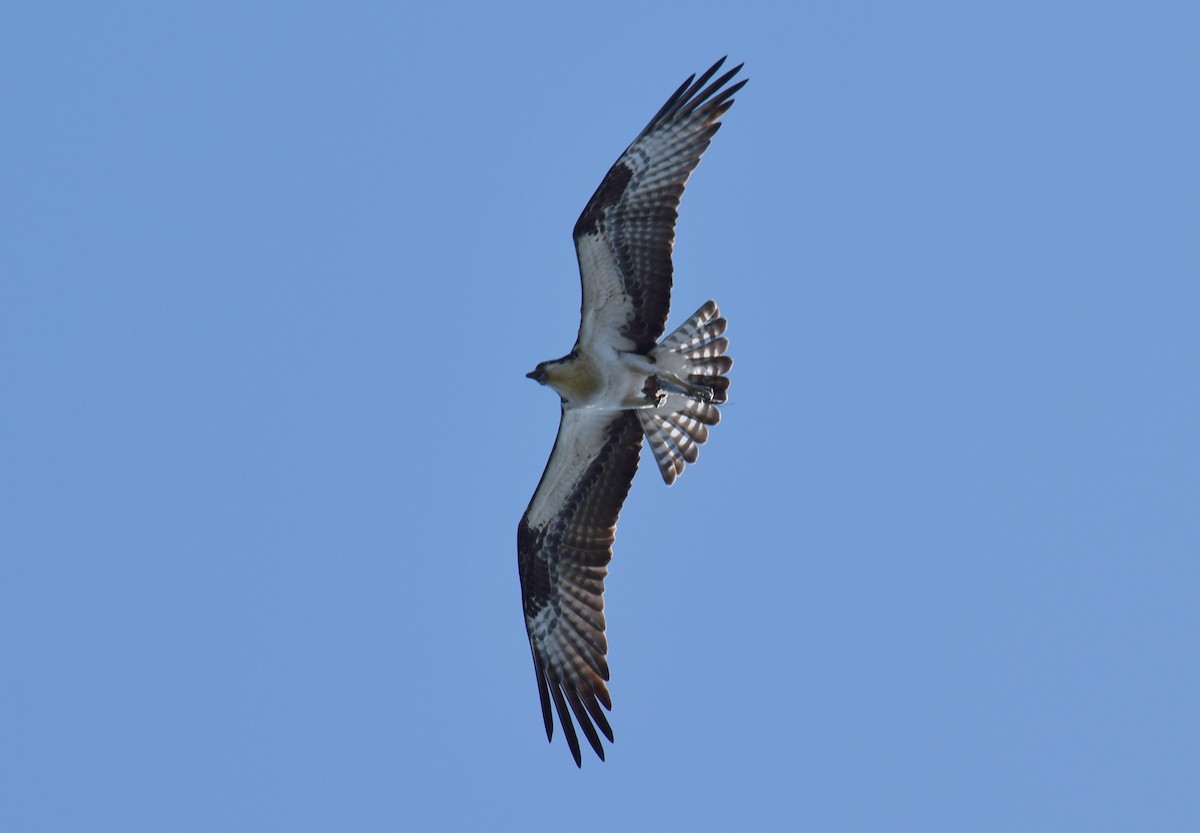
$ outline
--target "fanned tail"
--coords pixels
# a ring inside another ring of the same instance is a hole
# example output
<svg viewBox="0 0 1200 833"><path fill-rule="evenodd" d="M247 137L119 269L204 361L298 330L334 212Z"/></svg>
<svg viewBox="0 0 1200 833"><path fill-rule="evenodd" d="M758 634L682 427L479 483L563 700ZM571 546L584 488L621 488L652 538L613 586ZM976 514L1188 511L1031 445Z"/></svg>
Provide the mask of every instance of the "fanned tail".
<svg viewBox="0 0 1200 833"><path fill-rule="evenodd" d="M636 411L665 482L670 486L688 463L694 463L698 457L698 447L708 439L708 426L718 424L720 416L717 405L726 402L729 380L726 375L734 362L724 354L729 342L723 337L727 324L714 301L710 300L658 345L650 354L658 370L652 380L666 396L660 407Z"/></svg>

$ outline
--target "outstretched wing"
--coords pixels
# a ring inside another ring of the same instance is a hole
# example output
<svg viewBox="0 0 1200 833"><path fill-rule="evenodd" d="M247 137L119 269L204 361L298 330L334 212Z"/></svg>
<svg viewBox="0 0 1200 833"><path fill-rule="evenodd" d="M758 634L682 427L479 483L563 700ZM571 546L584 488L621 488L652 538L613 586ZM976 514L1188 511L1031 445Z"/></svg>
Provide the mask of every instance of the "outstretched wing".
<svg viewBox="0 0 1200 833"><path fill-rule="evenodd" d="M721 124L719 120L733 103L732 97L746 82L725 86L741 68L741 64L708 84L724 62L724 57L698 78L692 76L675 92L611 168L575 223L574 236L584 292L577 344L592 344L596 338L621 350L650 351L662 333L668 316L673 270L671 257L678 206L686 181Z"/></svg>
<svg viewBox="0 0 1200 833"><path fill-rule="evenodd" d="M564 410L551 457L518 530L518 561L525 617L548 740L553 737L552 701L577 766L581 765L580 747L571 713L599 758L606 757L597 729L611 742L614 736L602 708L610 709L603 600L604 581L612 552L616 521L637 468L643 433L635 414L630 411Z"/></svg>

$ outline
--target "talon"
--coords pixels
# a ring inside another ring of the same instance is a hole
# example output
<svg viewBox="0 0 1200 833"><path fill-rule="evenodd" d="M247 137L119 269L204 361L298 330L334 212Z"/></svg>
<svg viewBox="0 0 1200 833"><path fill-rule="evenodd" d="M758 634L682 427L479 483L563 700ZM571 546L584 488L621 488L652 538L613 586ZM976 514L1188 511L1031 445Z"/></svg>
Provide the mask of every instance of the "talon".
<svg viewBox="0 0 1200 833"><path fill-rule="evenodd" d="M648 403L652 403L653 407L659 407L667 400L667 393L660 389L656 376L649 376L642 390Z"/></svg>

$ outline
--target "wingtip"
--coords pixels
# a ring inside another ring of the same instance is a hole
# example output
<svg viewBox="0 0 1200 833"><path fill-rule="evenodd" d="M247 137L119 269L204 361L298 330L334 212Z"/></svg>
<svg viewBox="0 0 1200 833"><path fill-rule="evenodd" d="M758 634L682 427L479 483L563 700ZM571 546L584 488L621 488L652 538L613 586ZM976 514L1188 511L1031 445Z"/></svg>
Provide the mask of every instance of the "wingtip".
<svg viewBox="0 0 1200 833"><path fill-rule="evenodd" d="M724 55L714 63L708 72L714 74L723 67L728 58L728 55ZM746 62L741 62L726 72L726 77L731 78L744 68Z"/></svg>

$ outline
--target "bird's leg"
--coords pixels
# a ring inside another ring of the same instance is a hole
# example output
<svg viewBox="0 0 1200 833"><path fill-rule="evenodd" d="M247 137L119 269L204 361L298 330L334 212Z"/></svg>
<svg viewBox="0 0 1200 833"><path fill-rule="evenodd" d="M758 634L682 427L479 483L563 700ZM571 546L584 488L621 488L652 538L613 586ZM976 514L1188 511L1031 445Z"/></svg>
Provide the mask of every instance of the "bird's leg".
<svg viewBox="0 0 1200 833"><path fill-rule="evenodd" d="M663 390L659 387L658 380L655 375L649 375L642 390L645 404L641 407L652 408L657 408L664 404L667 398L667 392Z"/></svg>
<svg viewBox="0 0 1200 833"><path fill-rule="evenodd" d="M708 386L695 384L688 380L674 374L660 374L667 385L690 397L710 404L714 397L714 389Z"/></svg>

